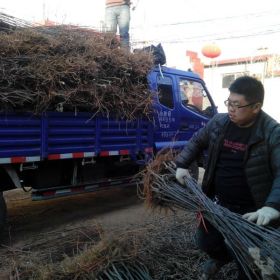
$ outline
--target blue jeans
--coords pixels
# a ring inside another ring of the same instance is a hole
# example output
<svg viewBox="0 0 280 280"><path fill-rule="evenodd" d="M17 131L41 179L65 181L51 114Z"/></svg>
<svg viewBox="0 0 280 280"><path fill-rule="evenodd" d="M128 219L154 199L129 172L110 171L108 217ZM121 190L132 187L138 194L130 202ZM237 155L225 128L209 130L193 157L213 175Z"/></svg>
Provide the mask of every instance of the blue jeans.
<svg viewBox="0 0 280 280"><path fill-rule="evenodd" d="M106 30L110 32L116 33L117 31L117 27L119 27L120 38L121 44L124 47L129 48L129 36L130 14L130 7L127 5L118 5L116 6L110 7L106 7L105 14L105 16Z"/></svg>

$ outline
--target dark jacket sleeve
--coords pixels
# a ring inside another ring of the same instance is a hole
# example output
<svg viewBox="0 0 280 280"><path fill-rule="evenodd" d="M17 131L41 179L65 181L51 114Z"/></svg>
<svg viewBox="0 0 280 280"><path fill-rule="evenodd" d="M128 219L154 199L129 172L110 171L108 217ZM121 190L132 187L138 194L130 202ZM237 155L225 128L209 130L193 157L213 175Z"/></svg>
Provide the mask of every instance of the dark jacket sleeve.
<svg viewBox="0 0 280 280"><path fill-rule="evenodd" d="M213 125L216 121L220 114L218 114L212 118L206 125L206 126L197 131L187 143L184 147L182 151L179 153L175 159L176 166L181 168L185 168L187 169L192 162L208 147L210 138L210 133Z"/></svg>
<svg viewBox="0 0 280 280"><path fill-rule="evenodd" d="M278 126L272 133L271 137L270 150L270 161L274 178L270 193L269 194L266 200L265 205L268 206L275 208L280 211L280 126Z"/></svg>

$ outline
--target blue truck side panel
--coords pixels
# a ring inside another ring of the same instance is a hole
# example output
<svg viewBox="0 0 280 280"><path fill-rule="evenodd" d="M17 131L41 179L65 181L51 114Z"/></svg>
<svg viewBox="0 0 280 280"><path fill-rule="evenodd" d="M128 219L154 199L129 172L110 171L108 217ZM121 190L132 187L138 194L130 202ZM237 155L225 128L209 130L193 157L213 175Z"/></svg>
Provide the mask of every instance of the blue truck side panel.
<svg viewBox="0 0 280 280"><path fill-rule="evenodd" d="M91 118L90 114L79 114L75 115L74 113L50 113L45 116L45 119L48 121L48 125L46 127L47 131L46 148L44 151L44 157L46 157L50 154L60 154L76 152L83 152L96 151L97 147L96 146L96 125L95 120Z"/></svg>
<svg viewBox="0 0 280 280"><path fill-rule="evenodd" d="M40 155L41 149L42 138L41 137L41 123L40 118L26 114L0 114L0 158L6 157L25 156L35 156Z"/></svg>
<svg viewBox="0 0 280 280"><path fill-rule="evenodd" d="M31 114L20 113L4 114L0 114L0 158L40 156L42 160L53 154L77 153L82 152L93 152L97 155L102 151L110 151L129 150L131 154L143 151L147 148L152 147L153 143L151 123L147 120L141 120L129 121L109 119L100 117L95 117L90 113L69 113L49 112L38 116Z"/></svg>

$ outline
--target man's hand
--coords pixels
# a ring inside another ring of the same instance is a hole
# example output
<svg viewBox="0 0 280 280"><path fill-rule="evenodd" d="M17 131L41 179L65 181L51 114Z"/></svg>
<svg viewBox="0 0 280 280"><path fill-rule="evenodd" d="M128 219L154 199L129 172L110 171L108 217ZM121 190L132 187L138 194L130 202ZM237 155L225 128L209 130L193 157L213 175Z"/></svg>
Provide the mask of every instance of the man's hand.
<svg viewBox="0 0 280 280"><path fill-rule="evenodd" d="M177 168L176 170L176 174L175 176L177 180L180 184L185 185L184 177L191 177L189 171L186 169L181 168Z"/></svg>
<svg viewBox="0 0 280 280"><path fill-rule="evenodd" d="M279 219L280 217L280 212L272 207L265 206L255 212L253 212L247 213L242 216L243 218L249 220L247 221L255 222L256 220L256 224L259 225L263 226L267 225L273 220Z"/></svg>

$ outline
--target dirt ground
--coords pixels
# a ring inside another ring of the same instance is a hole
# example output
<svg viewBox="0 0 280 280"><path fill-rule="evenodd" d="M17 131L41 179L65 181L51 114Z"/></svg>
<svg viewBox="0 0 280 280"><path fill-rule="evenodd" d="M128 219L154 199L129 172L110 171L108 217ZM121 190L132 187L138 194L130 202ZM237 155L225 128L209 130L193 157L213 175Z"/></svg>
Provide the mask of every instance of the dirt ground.
<svg viewBox="0 0 280 280"><path fill-rule="evenodd" d="M43 201L32 201L30 193L19 190L8 191L4 194L8 210L8 221L7 226L2 238L2 245L0 248L0 279L21 279L20 277L16 278L11 278L11 271L10 264L14 262L16 255L20 255L37 247L37 252L41 247L43 255L43 249L51 244L58 244L62 242L64 237L71 230L81 231L81 229L87 229L98 226L107 234L111 233L116 235L130 232L137 228L142 228L152 226L155 222L160 220L163 224L172 221L172 213L153 211L147 207L137 192L137 187L118 188L111 190ZM204 257L200 256L199 261ZM187 279L197 279L192 277ZM182 278L173 278L176 279L184 279Z"/></svg>
<svg viewBox="0 0 280 280"><path fill-rule="evenodd" d="M124 228L134 227L149 223L151 215L151 211L145 207L144 202L137 196L137 187L127 187L123 189L119 188L102 192L79 195L43 201L32 201L29 193L26 193L21 190L8 191L5 195L8 211L8 223L2 239L3 246L20 247L27 243L37 235L46 232L57 231L66 227L76 227L93 224L94 225L99 224L105 232L108 232Z"/></svg>
<svg viewBox="0 0 280 280"><path fill-rule="evenodd" d="M4 195L7 204L8 212L8 221L6 229L2 237L2 245L0 249L0 259L7 258L7 249L14 252L18 250L20 251L30 244L35 243L41 238L43 233L62 232L66 229L88 227L99 224L104 232L122 232L131 230L134 228L144 226L153 223L154 220L164 216L164 213L153 212L144 205L144 201L138 197L136 185L131 187L121 188L94 193L90 193L44 201L32 201L30 193L26 193L21 190L15 190L7 192Z"/></svg>
<svg viewBox="0 0 280 280"><path fill-rule="evenodd" d="M121 187L114 189L59 198L49 200L35 201L31 201L31 192L25 192L21 189L4 192L8 213L8 224L2 240L3 244L10 246L17 246L17 243L23 243L31 237L43 232L47 232L70 225L81 225L86 223L100 224L105 231L111 231L115 229L137 226L146 224L165 214L154 212L146 206L138 191L136 186L122 188ZM203 175L203 169L200 169L200 182Z"/></svg>

